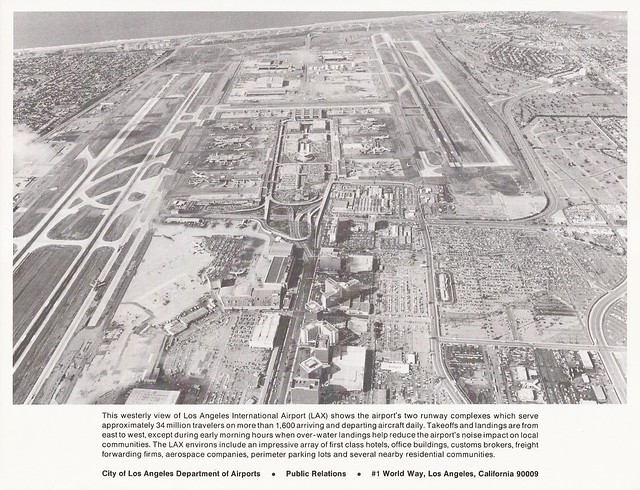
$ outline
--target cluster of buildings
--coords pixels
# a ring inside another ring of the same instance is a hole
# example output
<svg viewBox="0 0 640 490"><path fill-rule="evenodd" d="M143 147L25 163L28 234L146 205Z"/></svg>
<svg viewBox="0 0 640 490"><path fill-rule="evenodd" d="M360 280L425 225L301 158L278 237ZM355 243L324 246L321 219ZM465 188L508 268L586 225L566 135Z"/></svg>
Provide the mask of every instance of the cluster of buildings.
<svg viewBox="0 0 640 490"><path fill-rule="evenodd" d="M62 52L36 56L23 56L14 58L14 93L13 112L14 124L24 124L34 131L44 133L52 129L63 120L81 110L83 106L99 96L109 92L130 78L134 77L160 58L165 51L147 50L116 52L97 52L91 51L68 54Z"/></svg>
<svg viewBox="0 0 640 490"><path fill-rule="evenodd" d="M417 209L416 202L416 194L414 189L408 186L388 185L373 185L363 186L342 184L334 186L331 195L331 211L334 216L358 217L376 220L376 217L405 217L410 218L414 217Z"/></svg>
<svg viewBox="0 0 640 490"><path fill-rule="evenodd" d="M354 298L360 295L361 287L360 281L356 279L351 279L346 282L340 282L330 277L328 277L325 281L321 297L322 306L327 309L337 306L346 301Z"/></svg>
<svg viewBox="0 0 640 490"><path fill-rule="evenodd" d="M290 385L291 404L314 404L321 403L326 395L332 391L345 392L356 392L365 390L365 377L367 369L370 369L366 347L341 345L341 332L339 328L325 320L316 320L303 326L300 332L296 362Z"/></svg>
<svg viewBox="0 0 640 490"><path fill-rule="evenodd" d="M319 57L320 65L315 64L308 67L310 70L315 71L326 70L324 71L339 70L337 71L354 70L360 72L364 72L365 68L359 65L353 58L352 53L339 52L333 51L324 51Z"/></svg>
<svg viewBox="0 0 640 490"><path fill-rule="evenodd" d="M387 248L405 248L411 246L413 242L415 224L413 223L401 222L403 223L390 223L388 227L380 231L381 240Z"/></svg>
<svg viewBox="0 0 640 490"><path fill-rule="evenodd" d="M565 75L578 72L580 68L574 65L568 57L560 56L555 52L539 48L528 43L532 40L528 40L525 42L518 43L508 42L498 42L489 52L489 56L492 62L500 66L504 66L511 70L524 74L537 77L551 77Z"/></svg>
<svg viewBox="0 0 640 490"><path fill-rule="evenodd" d="M246 96L283 95L285 95L287 92L286 86L287 82L282 76L264 76L263 77L259 77L246 88L245 93Z"/></svg>
<svg viewBox="0 0 640 490"><path fill-rule="evenodd" d="M353 187L341 186L336 188L332 194L332 213L337 214L351 216L370 216L372 213L385 216L393 214L394 208L394 195L393 188L384 186L372 185L367 188L360 186Z"/></svg>
<svg viewBox="0 0 640 490"><path fill-rule="evenodd" d="M292 271L293 255L293 245L283 241L273 241L270 245L268 251L259 257L255 270L255 279L236 284L224 285L220 282L212 283L213 289L217 294L225 309L233 310L254 309L281 309Z"/></svg>

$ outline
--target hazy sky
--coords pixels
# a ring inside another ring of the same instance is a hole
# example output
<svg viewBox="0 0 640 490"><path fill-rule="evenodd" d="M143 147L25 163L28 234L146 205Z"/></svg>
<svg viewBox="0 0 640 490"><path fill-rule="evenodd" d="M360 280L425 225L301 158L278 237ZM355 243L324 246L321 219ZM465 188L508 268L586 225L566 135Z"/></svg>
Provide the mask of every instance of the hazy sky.
<svg viewBox="0 0 640 490"><path fill-rule="evenodd" d="M14 49L30 48L113 40L188 34L309 24L320 22L372 18L412 14L416 12L15 12L14 17Z"/></svg>

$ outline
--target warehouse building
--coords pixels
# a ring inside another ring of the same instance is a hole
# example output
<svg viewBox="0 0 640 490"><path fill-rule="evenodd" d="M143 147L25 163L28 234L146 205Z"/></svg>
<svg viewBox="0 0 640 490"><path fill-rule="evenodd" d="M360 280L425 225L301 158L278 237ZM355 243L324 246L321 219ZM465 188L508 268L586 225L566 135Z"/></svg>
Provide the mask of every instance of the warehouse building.
<svg viewBox="0 0 640 490"><path fill-rule="evenodd" d="M249 345L254 348L273 349L279 328L281 317L278 313L263 313L255 326L253 332Z"/></svg>

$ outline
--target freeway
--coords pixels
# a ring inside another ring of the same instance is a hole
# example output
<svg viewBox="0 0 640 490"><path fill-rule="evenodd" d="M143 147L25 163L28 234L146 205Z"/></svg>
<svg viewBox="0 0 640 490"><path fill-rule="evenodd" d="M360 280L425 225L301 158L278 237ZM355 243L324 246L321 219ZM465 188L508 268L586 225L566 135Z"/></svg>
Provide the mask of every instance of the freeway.
<svg viewBox="0 0 640 490"><path fill-rule="evenodd" d="M308 201L301 201L285 202L279 201L270 195L266 197L274 204L286 206L298 207L310 205L320 203L323 199L323 197L319 197Z"/></svg>
<svg viewBox="0 0 640 490"><path fill-rule="evenodd" d="M314 224L312 218L313 214L319 210L319 206L299 212L293 218L293 210L290 217L292 217L291 224L292 233L295 237L302 238L302 234L300 228L300 221L305 215L307 218L307 223L309 227L309 233L305 238L312 238L314 233ZM299 242L303 248L306 256L311 257L313 253L306 240L302 242Z"/></svg>
<svg viewBox="0 0 640 490"><path fill-rule="evenodd" d="M273 228L266 224L265 220L251 217L247 219L257 222L261 229L263 231L268 234L273 235L294 243L299 242L304 242L310 238L311 233L304 237L300 237L298 238L290 236Z"/></svg>
<svg viewBox="0 0 640 490"><path fill-rule="evenodd" d="M272 379L265 382L270 384L270 391L267 398L269 404L286 404L287 396L297 349L297 344L300 328L304 321L305 313L305 307L311 292L318 260L306 241L318 232L317 227L320 221L313 222L313 215L321 210L322 205L318 203L318 205L297 214L293 221L293 234L300 237L299 221L306 215L310 233L305 238L288 238L297 242L303 247L304 255L304 261L302 273L299 281L290 320L276 364ZM265 224L258 220L263 228Z"/></svg>
<svg viewBox="0 0 640 490"><path fill-rule="evenodd" d="M607 313L611 307L615 302L626 294L627 288L627 279L625 278L621 283L595 300L590 309L587 320L589 332L595 345L595 348L599 353L606 370L612 382L617 395L621 403L627 403L627 383L626 378L612 353L614 349L608 345L603 328Z"/></svg>

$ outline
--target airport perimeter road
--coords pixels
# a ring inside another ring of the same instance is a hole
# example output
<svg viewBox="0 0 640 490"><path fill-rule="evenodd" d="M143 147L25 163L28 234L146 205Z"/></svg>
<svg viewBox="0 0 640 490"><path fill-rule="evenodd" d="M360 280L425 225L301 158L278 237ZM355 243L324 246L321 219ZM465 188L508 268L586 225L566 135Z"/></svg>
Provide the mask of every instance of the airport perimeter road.
<svg viewBox="0 0 640 490"><path fill-rule="evenodd" d="M554 214L559 209L557 196L549 183L542 167L532 147L524 137L520 129L513 118L513 109L515 105L523 97L533 90L529 90L517 95L508 100L503 107L503 113L507 125L524 158L527 165L535 181L542 189L546 196L548 201L547 205L541 212L527 218L519 220L521 222L530 221Z"/></svg>
<svg viewBox="0 0 640 490"><path fill-rule="evenodd" d="M610 349L600 348L601 347L609 347L606 341L603 328L606 315L612 305L626 293L627 289L627 279L625 278L618 286L603 295L595 301L592 305L588 315L588 324L589 332L595 344L595 348L599 353L608 374L613 384L620 403L627 403L627 381Z"/></svg>

